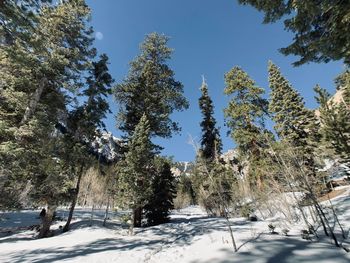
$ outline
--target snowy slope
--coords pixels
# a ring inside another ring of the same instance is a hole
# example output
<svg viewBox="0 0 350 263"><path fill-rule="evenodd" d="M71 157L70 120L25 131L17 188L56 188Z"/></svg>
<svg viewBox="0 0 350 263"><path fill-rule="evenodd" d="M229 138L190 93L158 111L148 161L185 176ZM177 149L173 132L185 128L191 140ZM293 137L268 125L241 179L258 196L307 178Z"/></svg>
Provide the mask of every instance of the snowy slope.
<svg viewBox="0 0 350 263"><path fill-rule="evenodd" d="M92 149L93 152L101 158L103 158L105 162L111 162L119 160L121 158L121 154L123 145L123 141L119 138L115 137L112 133L104 131L102 131L100 135L96 136L95 140L91 143Z"/></svg>
<svg viewBox="0 0 350 263"><path fill-rule="evenodd" d="M96 214L93 228L88 226L89 211L81 209L76 213L72 231L49 238L38 240L32 238L33 232L29 231L0 238L0 262L9 262L13 263L26 262L108 262L135 263L139 262L160 263L207 263L216 262L220 263L237 262L277 263L284 262L308 262L341 263L350 262L350 255L343 250L334 247L328 239L322 237L320 242L310 242L300 238L300 231L302 226L296 225L291 227L290 236L274 235L268 233L268 225L273 219L265 221L249 222L242 218L232 219L232 225L239 250L238 253L233 253L229 234L224 220L217 218L209 218L199 207L194 206L174 212L170 223L154 227L137 229L135 236L128 236L126 228L113 215L107 228L101 228L103 210ZM332 201L340 213L340 219L347 231L350 227L350 190L348 187L346 192ZM30 212L22 212L15 214L5 214L8 219L1 222L1 227L9 220L16 222L13 218L15 215L19 218L17 222L21 222L20 218L25 217L25 223L30 223ZM61 222L57 222L56 229ZM281 231L277 227L276 232Z"/></svg>

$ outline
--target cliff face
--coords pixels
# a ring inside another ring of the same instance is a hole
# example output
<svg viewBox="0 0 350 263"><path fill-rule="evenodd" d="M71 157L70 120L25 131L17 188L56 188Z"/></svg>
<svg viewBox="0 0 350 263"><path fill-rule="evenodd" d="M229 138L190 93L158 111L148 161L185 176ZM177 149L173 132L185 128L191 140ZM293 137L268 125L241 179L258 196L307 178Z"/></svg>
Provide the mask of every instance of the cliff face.
<svg viewBox="0 0 350 263"><path fill-rule="evenodd" d="M122 153L123 147L124 144L122 140L118 138L113 136L112 133L103 131L100 136L96 136L94 141L91 143L92 149L93 154L97 155L103 162L113 162L118 161L122 157Z"/></svg>

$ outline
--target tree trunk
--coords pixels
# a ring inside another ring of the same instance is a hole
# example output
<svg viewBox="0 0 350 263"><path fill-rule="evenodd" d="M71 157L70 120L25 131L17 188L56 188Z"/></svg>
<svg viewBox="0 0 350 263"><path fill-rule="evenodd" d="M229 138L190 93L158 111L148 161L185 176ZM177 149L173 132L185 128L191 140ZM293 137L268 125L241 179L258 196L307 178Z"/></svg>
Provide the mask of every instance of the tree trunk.
<svg viewBox="0 0 350 263"><path fill-rule="evenodd" d="M104 228L106 226L106 222L108 217L109 208L110 204L110 196L108 195L107 199L107 203L104 219L103 224Z"/></svg>
<svg viewBox="0 0 350 263"><path fill-rule="evenodd" d="M91 213L90 222L89 226L91 227L93 222L93 218L94 212L95 204L92 205Z"/></svg>
<svg viewBox="0 0 350 263"><path fill-rule="evenodd" d="M142 213L142 207L138 207L134 209L133 212L134 216L133 214L133 222L132 222L134 227L141 227Z"/></svg>
<svg viewBox="0 0 350 263"><path fill-rule="evenodd" d="M53 216L55 212L56 208L56 206L49 205L48 204L47 209L45 216L42 219L42 221L38 238L44 238L49 236L50 231L50 227L53 220Z"/></svg>
<svg viewBox="0 0 350 263"><path fill-rule="evenodd" d="M73 215L77 200L80 188L80 184L83 173L83 165L81 165L81 168L80 168L77 182L71 205L67 221L62 231L65 232L66 232L69 230L71 221L73 216Z"/></svg>
<svg viewBox="0 0 350 263"><path fill-rule="evenodd" d="M316 222L317 224L317 218L315 217L315 213L312 208L312 206L308 206L309 212L312 219L315 225Z"/></svg>
<svg viewBox="0 0 350 263"><path fill-rule="evenodd" d="M315 202L315 204L318 208L324 221L323 224L326 224L330 233L331 237L334 241L334 242L337 247L341 247L340 246L334 233L331 227L328 222L328 220L321 207L318 203L316 204Z"/></svg>
<svg viewBox="0 0 350 263"><path fill-rule="evenodd" d="M131 218L130 217L129 231L129 235L133 235L134 233L134 221L135 209L132 209Z"/></svg>
<svg viewBox="0 0 350 263"><path fill-rule="evenodd" d="M225 210L225 218L227 226L228 227L231 239L234 251L235 252L239 251L238 250L235 240L233 233L233 232L229 219L228 213L226 209Z"/></svg>
<svg viewBox="0 0 350 263"><path fill-rule="evenodd" d="M29 104L26 109L23 117L20 123L20 126L22 126L27 123L34 113L37 107L37 105L40 100L43 90L47 83L47 80L44 76L40 81L38 88L35 91L30 100Z"/></svg>
<svg viewBox="0 0 350 263"><path fill-rule="evenodd" d="M329 197L329 194L328 196L328 200L331 206L331 207L333 214L333 215L341 230L343 239L346 239L346 235L344 230L342 226L343 225L341 225L335 210L333 205Z"/></svg>

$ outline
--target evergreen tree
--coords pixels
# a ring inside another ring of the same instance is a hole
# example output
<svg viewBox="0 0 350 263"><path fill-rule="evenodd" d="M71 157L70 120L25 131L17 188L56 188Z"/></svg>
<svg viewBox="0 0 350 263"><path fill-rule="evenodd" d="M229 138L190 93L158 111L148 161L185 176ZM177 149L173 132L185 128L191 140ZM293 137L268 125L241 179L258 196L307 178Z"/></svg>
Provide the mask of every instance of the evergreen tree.
<svg viewBox="0 0 350 263"><path fill-rule="evenodd" d="M71 91L75 90L81 86L81 74L86 68L86 62L95 51L89 47L92 42L90 29L86 29L86 24L90 11L82 0L64 2L56 6L48 6L40 9L40 13L35 14L35 23L28 31L28 37L24 40L16 39L12 45L4 46L0 49L0 64L2 69L0 73L1 83L0 96L2 100L1 106L0 143L13 144L11 148L19 149L15 144L38 128L34 126L40 113L36 117L34 112L38 109L50 114L57 119L58 112L63 111L67 102L67 97L63 90L65 88ZM43 128L48 127L46 124Z"/></svg>
<svg viewBox="0 0 350 263"><path fill-rule="evenodd" d="M1 83L0 96L2 100L0 107L0 169L2 174L11 181L21 184L23 188L31 183L30 195L35 203L42 205L48 205L48 213L44 219L39 237L48 236L53 214L56 206L65 200L63 196L69 196L69 189L73 188L62 155L65 149L62 138L56 134L54 128L60 119L60 115L67 113L67 105L71 100L68 95L74 95L70 91L75 91L81 87L83 78L82 77L89 65L88 61L96 52L90 47L93 39L91 36L92 32L87 26L90 11L83 0L75 0L73 1L65 1L55 5L43 7L32 13L31 26L26 27L10 44L2 45L0 51L0 62L2 69L0 73ZM8 16L5 20L11 20Z"/></svg>
<svg viewBox="0 0 350 263"><path fill-rule="evenodd" d="M349 86L345 86L341 87L342 95L342 100L336 103L328 92L317 85L315 88L315 92L317 93L318 97L316 97L317 101L320 105L319 109L321 126L320 131L327 146L335 151L335 153L345 161L350 161L350 104L345 101L349 101L349 92L345 89L349 89Z"/></svg>
<svg viewBox="0 0 350 263"><path fill-rule="evenodd" d="M284 23L286 30L293 32L295 35L291 44L287 47L280 50L284 55L295 55L300 56L300 60L296 61L293 65L299 65L313 61L316 62L327 62L331 60L344 60L348 65L350 62L350 36L349 32L350 26L350 21L348 17L350 10L350 1L342 1L324 0L320 1L308 0L299 1L291 0L238 0L242 4L248 4L265 13L264 23L273 23L285 17Z"/></svg>
<svg viewBox="0 0 350 263"><path fill-rule="evenodd" d="M135 60L130 63L130 70L126 79L115 87L114 94L120 106L119 112L117 116L117 127L124 132L127 140L129 140L127 153L121 169L119 186L124 201L132 207L133 211L133 219L132 226L141 226L142 208L147 202L148 198L152 193L152 182L154 186L163 182L156 178L153 183L152 176L152 163L154 151L161 148L152 144L150 138L156 136L164 138L170 138L173 132L178 132L180 128L177 123L170 119L170 115L176 110L182 110L188 108L188 103L183 94L183 85L174 79L174 73L166 63L171 57L172 51L167 45L168 39L166 36L153 33L146 36L145 40L141 45L141 53ZM158 194L162 194L159 189L153 189L153 193ZM152 196L152 198L159 200L158 196ZM136 150L136 144L140 144L139 148Z"/></svg>
<svg viewBox="0 0 350 263"><path fill-rule="evenodd" d="M144 114L136 128L128 144L128 151L126 154L125 159L119 164L118 183L118 190L119 200L124 206L132 208L132 217L131 228L141 226L142 210L152 192L152 176L154 169L154 147L150 139L151 130L149 122L145 114Z"/></svg>
<svg viewBox="0 0 350 263"><path fill-rule="evenodd" d="M234 67L232 70L225 74L225 80L226 86L224 92L227 95L233 96L228 106L224 111L228 127L231 128L231 137L236 143L241 153L251 155L257 154L259 152L259 148L263 146L263 142L266 140L265 138L268 134L264 127L264 118L267 113L267 100L262 97L264 90L256 85L254 81L248 76L248 74L238 67Z"/></svg>
<svg viewBox="0 0 350 263"><path fill-rule="evenodd" d="M86 68L87 62L95 52L90 46L93 40L91 36L92 31L87 27L87 23L89 16L89 10L83 0L75 0L73 1L66 1L55 6L46 6L40 9L40 13L36 15L35 23L28 31L28 36L24 40L20 39L16 39L12 45L4 46L1 50L1 65L3 69L2 76L4 88L10 92L17 92L24 98L22 102L26 107L22 114L22 118L17 119L16 127L24 126L33 116L41 99L45 97L47 94L62 93L65 88L71 91L75 90L81 86L81 72Z"/></svg>
<svg viewBox="0 0 350 263"><path fill-rule="evenodd" d="M188 102L183 96L183 85L174 79L174 73L166 63L171 58L172 50L167 45L168 37L154 33L147 35L145 40L141 45L141 54L135 60L130 63L130 70L126 79L115 87L114 94L120 106L120 110L117 117L117 127L127 134L127 138L130 138L134 132L137 125L144 113L149 121L151 136L157 136L165 138L171 137L172 132L176 132L180 130L178 124L170 119L170 114L176 110L182 110L188 108Z"/></svg>
<svg viewBox="0 0 350 263"><path fill-rule="evenodd" d="M36 19L36 15L40 10L43 4L47 5L51 3L51 0L28 0L24 1L8 0L2 0L0 3L0 45L9 45L13 44L14 40L18 38L25 41L26 38L31 36L29 32L35 25Z"/></svg>
<svg viewBox="0 0 350 263"><path fill-rule="evenodd" d="M175 178L171 171L170 161L163 158L159 157L155 159L155 171L154 176L152 180L152 194L146 206L144 207L145 211L145 215L147 219L148 225L156 225L168 222L170 210L174 208L173 201L175 197L176 191L175 182Z"/></svg>
<svg viewBox="0 0 350 263"><path fill-rule="evenodd" d="M184 200L180 200L184 202L184 201L188 200L190 205L195 205L197 202L196 197L196 193L194 189L194 182L193 182L195 178L193 174L193 172L190 176L182 173L178 179L177 186L177 198L181 198ZM181 204L179 205L184 205L181 201Z"/></svg>
<svg viewBox="0 0 350 263"><path fill-rule="evenodd" d="M69 114L68 121L68 132L66 135L66 141L69 151L65 156L66 163L70 165L74 177L77 177L77 183L72 195L72 202L70 211L67 222L62 231L68 231L79 192L80 184L83 173L86 169L91 158L89 155L91 145L90 144L95 138L98 128L105 128L103 120L106 116L106 112L110 112L108 103L106 98L111 92L111 87L113 80L111 76L108 72L108 58L104 53L98 62L92 62L92 68L87 79L87 87L81 94L86 97L86 101L84 104L77 107Z"/></svg>
<svg viewBox="0 0 350 263"><path fill-rule="evenodd" d="M219 131L215 126L216 125L216 121L213 115L214 113L214 107L211 99L208 93L208 87L203 77L203 82L201 88L202 95L199 99L199 106L203 116L203 119L200 124L202 130L201 147L201 153L206 160L211 161L220 156L222 148L222 144L220 136Z"/></svg>
<svg viewBox="0 0 350 263"><path fill-rule="evenodd" d="M249 161L248 179L251 184L261 186L262 179L256 168L259 164L260 159L264 158L264 152L268 145L268 142L274 138L271 133L264 128L264 119L267 115L267 111L268 104L267 100L262 97L264 93L264 89L256 85L254 81L250 78L248 74L238 67L235 67L225 75L225 80L226 86L224 92L232 97L227 108L224 111L228 127L231 128L231 138L235 141L240 154L240 159Z"/></svg>
<svg viewBox="0 0 350 263"><path fill-rule="evenodd" d="M305 167L306 171L305 172L309 177L309 182L314 185L321 184L321 178L317 172L317 165L315 153L320 139L318 122L314 112L306 108L301 97L293 88L290 84L282 75L277 67L270 61L268 70L269 72L269 82L271 91L271 95L269 107L272 117L272 119L275 123L275 130L281 140L282 145L285 143L291 146L294 153L299 156L298 160L303 160L302 164L296 164L296 169L301 166Z"/></svg>
<svg viewBox="0 0 350 263"><path fill-rule="evenodd" d="M70 180L70 176L65 169L65 163L61 158L60 150L63 145L62 140L56 137L54 137L47 139L43 139L46 141L45 148L41 149L33 158L36 162L32 167L32 176L30 177L32 186L29 193L30 199L37 205L46 206L46 213L42 220L38 238L42 238L50 236L50 227L54 218L55 211L58 206L63 204L69 200L69 193L72 188L72 181ZM29 165L33 164L33 161L29 164Z"/></svg>
<svg viewBox="0 0 350 263"><path fill-rule="evenodd" d="M269 110L272 116L272 119L275 123L275 131L282 140L286 140L295 147L312 156L314 146L312 142L317 141L318 136L317 121L314 112L306 108L302 98L285 78L277 67L270 60L268 69L269 75L269 83L271 91L271 95L269 106Z"/></svg>

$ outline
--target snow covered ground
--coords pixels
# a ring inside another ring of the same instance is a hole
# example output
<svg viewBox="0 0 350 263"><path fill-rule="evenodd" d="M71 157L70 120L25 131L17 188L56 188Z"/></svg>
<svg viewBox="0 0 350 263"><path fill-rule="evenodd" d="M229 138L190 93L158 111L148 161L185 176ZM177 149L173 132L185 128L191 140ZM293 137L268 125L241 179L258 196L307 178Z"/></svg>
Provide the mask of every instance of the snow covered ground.
<svg viewBox="0 0 350 263"><path fill-rule="evenodd" d="M293 225L288 237L279 234L275 235L269 234L268 223L276 223L276 219L254 222L249 222L242 218L232 219L232 226L239 251L234 254L229 233L224 220L217 218L208 218L205 213L199 207L193 206L173 213L170 223L158 226L147 228L136 229L136 235L128 237L126 227L117 219L119 214L113 214L107 228L101 227L103 214L102 210L96 213L92 227L89 227L90 221L90 211L82 209L77 210L72 226L72 231L49 238L43 239L35 239L33 230L11 234L3 233L0 237L0 263L9 262L13 263L32 262L40 263L49 262L108 262L135 263L139 262L160 263L205 263L252 262L256 263L307 262L341 263L350 262L350 254L341 249L335 248L330 239L321 237L321 241L307 241L300 238L300 231L303 225ZM14 226L29 225L37 224L39 211L23 211L16 213L0 213L0 228L2 229ZM350 223L350 188L344 194L332 200L338 211L345 230L349 233ZM65 222L57 222L52 229L56 229ZM281 231L280 227L276 229L277 233ZM63 211L59 211L58 215L62 215Z"/></svg>

